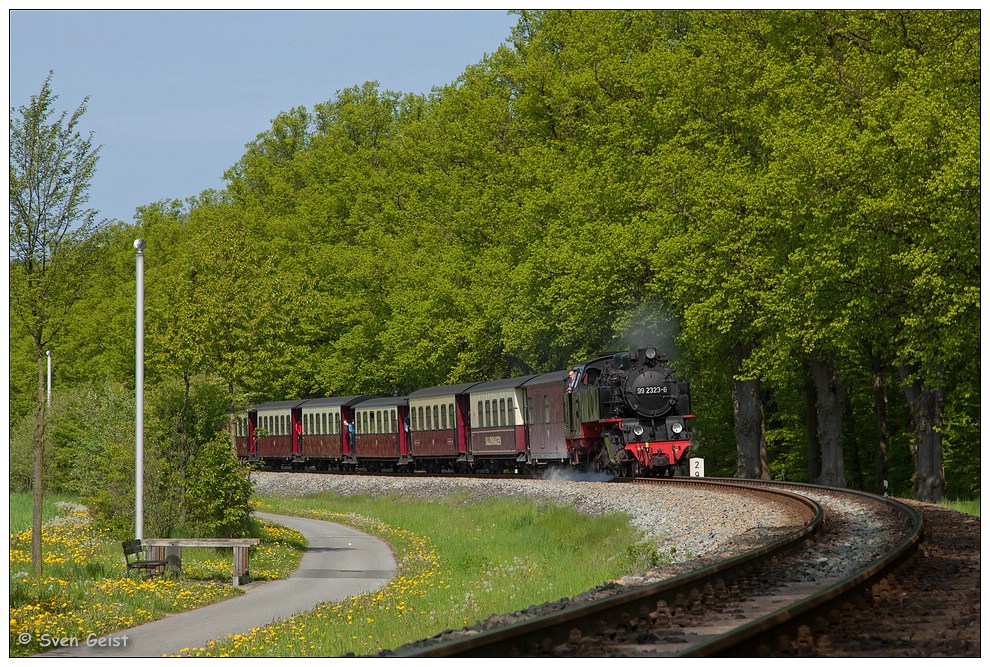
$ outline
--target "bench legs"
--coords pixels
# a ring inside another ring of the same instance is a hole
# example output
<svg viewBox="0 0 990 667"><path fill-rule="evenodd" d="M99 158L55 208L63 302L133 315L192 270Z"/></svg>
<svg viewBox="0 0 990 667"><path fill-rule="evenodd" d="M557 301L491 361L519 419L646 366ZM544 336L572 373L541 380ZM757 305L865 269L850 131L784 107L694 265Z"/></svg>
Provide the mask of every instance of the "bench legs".
<svg viewBox="0 0 990 667"><path fill-rule="evenodd" d="M250 582L249 567L249 547L238 547L233 547L233 586L240 586Z"/></svg>
<svg viewBox="0 0 990 667"><path fill-rule="evenodd" d="M249 559L250 547L234 546L233 551L233 568L232 585L241 586L251 582L249 571ZM165 572L177 574L181 571L181 546L173 546L167 547L153 546L148 548L149 552L149 559L166 561Z"/></svg>

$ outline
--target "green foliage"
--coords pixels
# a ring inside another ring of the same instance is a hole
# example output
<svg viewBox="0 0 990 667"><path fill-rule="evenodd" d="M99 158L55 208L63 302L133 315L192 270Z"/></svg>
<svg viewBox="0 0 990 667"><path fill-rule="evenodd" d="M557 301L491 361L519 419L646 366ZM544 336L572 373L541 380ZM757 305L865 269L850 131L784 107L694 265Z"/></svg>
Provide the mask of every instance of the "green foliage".
<svg viewBox="0 0 990 667"><path fill-rule="evenodd" d="M239 461L231 449L229 436L222 434L201 447L192 459L186 478L186 490L188 505L186 529L196 534L220 537L238 536L248 527L249 509L248 505L251 489L247 465Z"/></svg>
<svg viewBox="0 0 990 667"><path fill-rule="evenodd" d="M980 13L971 11L522 11L511 42L426 97L383 90L373 81L341 90L325 102L280 113L228 171L226 187L183 203L164 201L141 208L137 224L107 230L107 250L54 352L61 383L129 382L133 352L133 237L146 238L149 382L170 386L169 415L190 415L194 378L208 375L223 389L228 416L252 400L366 393L401 394L425 386L556 369L601 351L660 341L693 389L697 448L711 474L734 475L733 379L759 381L770 474L811 480L822 414L806 386L810 359L823 359L848 400L831 417L843 450L831 460L853 485L877 488L878 415L887 415L888 479L897 492L927 494L918 447L941 447L946 489L957 495L979 491ZM180 494L185 466L216 416L211 408L202 430L176 416L170 454L154 470L156 486ZM11 425L30 410L38 382L32 341L11 328ZM941 398L939 415L909 411L901 370L913 384ZM11 478L24 479L23 464L11 456ZM875 372L884 391L872 391ZM179 527L179 514L162 525Z"/></svg>

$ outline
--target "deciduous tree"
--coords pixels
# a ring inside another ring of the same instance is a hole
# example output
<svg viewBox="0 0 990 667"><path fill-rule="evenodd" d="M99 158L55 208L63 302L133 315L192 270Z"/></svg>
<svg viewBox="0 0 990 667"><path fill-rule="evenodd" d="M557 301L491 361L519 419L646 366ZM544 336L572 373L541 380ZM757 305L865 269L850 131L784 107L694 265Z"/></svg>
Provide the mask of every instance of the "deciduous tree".
<svg viewBox="0 0 990 667"><path fill-rule="evenodd" d="M92 135L84 136L78 127L87 107L88 97L71 113L58 113L56 107L58 96L52 91L50 73L38 95L32 96L28 104L11 111L9 166L10 305L12 318L17 320L32 340L37 363L38 379L34 448L34 511L32 527L32 562L36 573L42 569L41 538L41 518L46 396L45 389L46 351L63 334L68 312L79 298L87 276L96 261L98 223L96 210L86 208L89 187L96 170L99 148L93 144Z"/></svg>

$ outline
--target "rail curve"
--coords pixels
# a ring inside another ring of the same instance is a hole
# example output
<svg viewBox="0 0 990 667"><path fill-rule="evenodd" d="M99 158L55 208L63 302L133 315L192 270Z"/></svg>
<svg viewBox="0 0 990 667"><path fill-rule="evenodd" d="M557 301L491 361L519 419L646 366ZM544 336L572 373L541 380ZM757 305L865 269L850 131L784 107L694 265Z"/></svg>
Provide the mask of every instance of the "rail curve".
<svg viewBox="0 0 990 667"><path fill-rule="evenodd" d="M766 502L786 504L795 514L795 529L744 553L662 581L580 605L566 607L538 617L451 639L440 636L400 648L393 655L413 657L525 657L644 656L687 657L767 655L767 646L783 637L797 636L810 615L828 608L874 581L914 551L921 539L923 527L919 512L896 501L857 492L795 484L743 480L674 478L630 480L625 483L700 486L713 491L763 495ZM841 503L860 504L886 520L899 537L879 559L835 580L783 582L790 563L799 561L809 542L825 543L832 538L822 528L830 521L837 526L845 521L837 511L831 516L820 500L841 498Z"/></svg>

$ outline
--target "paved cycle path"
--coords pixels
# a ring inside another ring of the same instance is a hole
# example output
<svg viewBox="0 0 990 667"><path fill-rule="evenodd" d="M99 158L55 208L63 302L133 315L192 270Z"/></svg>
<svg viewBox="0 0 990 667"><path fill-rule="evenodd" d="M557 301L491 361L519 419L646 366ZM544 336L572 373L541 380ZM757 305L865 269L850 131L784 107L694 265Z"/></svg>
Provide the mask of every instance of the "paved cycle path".
<svg viewBox="0 0 990 667"><path fill-rule="evenodd" d="M104 646L89 646L85 637L78 638L78 645L53 650L39 655L46 657L156 657L177 654L184 648L204 647L210 640L226 638L230 634L242 633L311 610L320 603L341 600L380 588L392 579L397 564L388 543L348 527L324 521L287 516L256 513L261 518L287 526L303 534L308 543L299 567L288 579L270 582L253 582L245 586L245 594L240 596L115 633L104 638Z"/></svg>

